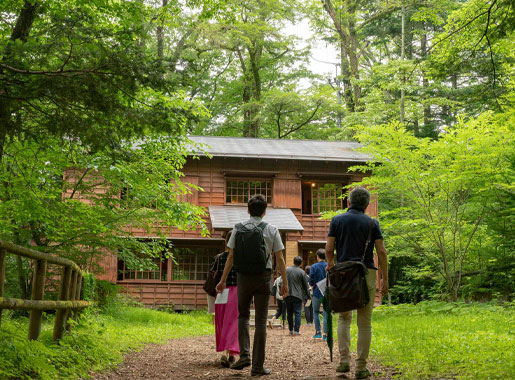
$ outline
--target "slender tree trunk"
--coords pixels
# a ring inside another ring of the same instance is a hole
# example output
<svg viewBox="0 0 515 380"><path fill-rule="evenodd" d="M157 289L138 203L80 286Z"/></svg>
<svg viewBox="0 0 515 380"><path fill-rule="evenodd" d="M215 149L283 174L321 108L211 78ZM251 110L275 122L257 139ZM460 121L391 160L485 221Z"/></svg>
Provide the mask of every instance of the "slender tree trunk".
<svg viewBox="0 0 515 380"><path fill-rule="evenodd" d="M14 131L14 124L12 120L12 104L6 97L1 95L8 95L8 90L7 85L0 85L0 163L2 160L6 138ZM20 40L25 42L27 39L38 11L38 4L25 1L16 22L10 38L13 41ZM13 56L11 51L8 47L1 61L12 63ZM5 77L5 71L0 68L0 78ZM0 83L5 82L0 79Z"/></svg>
<svg viewBox="0 0 515 380"><path fill-rule="evenodd" d="M350 113L359 110L361 93L361 88L358 83L359 77L359 73L358 40L355 28L355 13L356 5L353 0L346 0L344 7L338 14L331 0L322 0L323 6L327 13L330 17L337 32L340 38L341 46L341 59L342 73L344 85L344 96L347 108ZM343 13L345 16L342 18Z"/></svg>
<svg viewBox="0 0 515 380"><path fill-rule="evenodd" d="M18 276L18 280L22 299L29 299L28 283L27 279L28 279L27 273L25 271L23 267L23 260L21 256L16 255L16 259Z"/></svg>
<svg viewBox="0 0 515 380"><path fill-rule="evenodd" d="M348 19L350 47L348 54L349 54L349 59L351 72L351 76L353 80L353 98L356 111L361 110L360 102L361 94L361 87L359 83L359 58L358 45L359 45L355 27L355 20L354 16L356 12L356 3L351 0L349 2L349 15Z"/></svg>
<svg viewBox="0 0 515 380"><path fill-rule="evenodd" d="M157 49L158 57L160 61L160 63L162 63L164 50L164 26L163 28L164 21L164 17L160 16L157 20L158 24L156 32L157 36ZM162 0L162 8L166 7L168 4L168 0Z"/></svg>
<svg viewBox="0 0 515 380"><path fill-rule="evenodd" d="M431 122L431 108L429 104L424 104L423 109L423 124L425 129L428 130ZM424 33L421 38L421 54L422 60L425 60L427 53L427 35L428 34ZM427 99L427 92L429 85L429 81L426 75L425 71L422 71L422 83L424 95L423 93L423 99ZM424 28L425 30L425 25Z"/></svg>
<svg viewBox="0 0 515 380"><path fill-rule="evenodd" d="M343 93L346 107L349 112L355 112L355 106L353 100L351 80L350 67L347 54L345 50L344 45L342 41L340 41L341 61L341 74L343 85Z"/></svg>
<svg viewBox="0 0 515 380"><path fill-rule="evenodd" d="M15 111L15 105L5 97L9 95L9 90L7 84L1 85L6 82L0 79L0 95L5 95L0 97L0 164L2 161L6 142L9 136L15 133L15 123L12 118L12 115ZM19 41L26 42L35 19L39 10L39 6L37 2L31 2L26 0L23 5L17 19L13 30L11 34L11 41ZM18 279L22 298L29 299L28 278L23 268L23 260L21 256L16 256ZM16 65L16 58L8 46L1 61L7 62L11 65ZM5 70L0 69L0 78L5 78ZM5 197L9 192L9 183L4 183L6 190Z"/></svg>
<svg viewBox="0 0 515 380"><path fill-rule="evenodd" d="M402 0L401 27L401 60L403 63L405 56L405 7L404 0ZM405 95L404 91L405 79L404 68L402 68L402 83L400 105L400 122L403 123L405 122Z"/></svg>

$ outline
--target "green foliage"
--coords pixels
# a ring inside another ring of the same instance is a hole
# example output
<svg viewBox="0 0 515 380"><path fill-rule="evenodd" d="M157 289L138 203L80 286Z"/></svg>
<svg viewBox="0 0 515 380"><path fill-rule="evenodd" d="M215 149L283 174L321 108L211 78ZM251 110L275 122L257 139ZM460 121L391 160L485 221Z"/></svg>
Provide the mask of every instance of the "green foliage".
<svg viewBox="0 0 515 380"><path fill-rule="evenodd" d="M372 322L373 328L371 355L384 365L395 367L399 372L398 377L404 379L451 378L464 379L506 379L515 377L515 355L512 347L515 343L515 311L512 305L508 304L504 307L493 304L477 304L436 302L432 301L411 305L380 306L374 310Z"/></svg>
<svg viewBox="0 0 515 380"><path fill-rule="evenodd" d="M421 264L411 267L412 274L427 272L437 274L446 288L447 295L454 300L458 298L460 289L469 272L512 263L514 259L513 252L502 248L513 243L513 227L511 214L500 216L496 211L510 210L513 206L513 194L510 189L515 175L512 163L514 153L513 130L501 121L505 117L485 113L476 120L462 121L446 130L438 140L418 139L397 123L359 129L356 135L365 146L363 150L371 155L374 161L359 170L371 170L372 177L364 179L362 184L374 187L384 205L381 211L382 228L388 232L387 240L391 256L412 256ZM487 220L504 218L503 235L495 235L489 228Z"/></svg>
<svg viewBox="0 0 515 380"><path fill-rule="evenodd" d="M151 266L154 258L160 258L166 249L166 241L158 239L148 242L135 239L127 226L144 229L149 236L162 237L168 226L186 230L198 228L207 234L202 218L204 212L201 208L181 201L183 195L199 187L181 182L187 141L180 138L150 135L144 139L126 141L116 149L93 152L86 147L73 141L48 137L41 137L38 142L15 139L6 144L0 168L0 179L9 186L0 188L0 197L5 200L0 203L0 237L23 245L32 240L43 250L70 258L83 267L95 268L97 258L109 252L116 252L132 266ZM159 224L165 228L159 229L153 228Z"/></svg>
<svg viewBox="0 0 515 380"><path fill-rule="evenodd" d="M83 276L82 293L82 299L89 301L93 301L95 299L95 295L97 282L94 274L93 273L85 272Z"/></svg>
<svg viewBox="0 0 515 380"><path fill-rule="evenodd" d="M148 343L163 343L168 340L191 336L213 334L213 327L210 323L210 316L200 312L185 314L171 314L140 308L126 306L109 308L103 314L88 310L82 314L80 323L72 329L72 333L66 336L57 344L51 341L53 317L47 316L44 322L40 339L36 341L28 341L26 336L29 322L25 319L3 319L0 338L3 343L0 347L0 378L35 379L65 379L88 378L92 372L112 368L121 362L123 354L130 350L137 349Z"/></svg>

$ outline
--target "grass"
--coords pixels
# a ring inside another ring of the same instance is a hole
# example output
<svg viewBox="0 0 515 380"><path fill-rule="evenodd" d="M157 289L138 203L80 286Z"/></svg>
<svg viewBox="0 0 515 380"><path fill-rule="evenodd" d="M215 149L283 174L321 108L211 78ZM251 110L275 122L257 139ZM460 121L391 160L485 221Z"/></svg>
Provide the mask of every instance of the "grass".
<svg viewBox="0 0 515 380"><path fill-rule="evenodd" d="M491 304L477 304L433 302L423 302L417 305L400 305L388 307L382 306L375 309L372 321L373 334L371 352L373 359L386 366L395 367L399 372L398 377L405 379L427 379L442 378L465 379L515 379L515 310L512 305L508 307L502 307ZM354 343L356 336L356 328L354 322L353 327Z"/></svg>
<svg viewBox="0 0 515 380"><path fill-rule="evenodd" d="M515 379L515 310L514 306L502 307L491 304L476 304L432 302L423 302L417 305L382 306L374 310L371 357L382 365L396 368L400 379L433 379L437 378L470 379ZM0 379L12 378L21 379L63 379L86 378L90 373L112 368L121 362L125 352L142 348L146 343L161 343L174 338L213 334L213 327L210 323L210 316L202 312L183 314L173 314L141 308L119 305L101 312L89 311L84 314L80 323L57 344L52 341L53 316L48 316L44 323L40 340L31 342L27 340L28 322L26 318L14 318L4 315L0 331ZM352 329L355 344L356 327L354 322ZM333 316L336 335L336 316Z"/></svg>
<svg viewBox="0 0 515 380"><path fill-rule="evenodd" d="M66 336L57 344L52 341L53 316L49 316L43 323L41 337L36 341L27 341L28 321L25 317L13 319L3 316L0 334L0 379L10 378L23 379L70 379L88 377L90 373L112 368L121 362L125 352L142 348L147 343L162 343L170 339L213 334L214 330L209 317L205 312L194 312L186 314L173 314L141 308L125 306L111 307L101 313L97 311L89 311L84 314L80 323L72 328L72 333Z"/></svg>

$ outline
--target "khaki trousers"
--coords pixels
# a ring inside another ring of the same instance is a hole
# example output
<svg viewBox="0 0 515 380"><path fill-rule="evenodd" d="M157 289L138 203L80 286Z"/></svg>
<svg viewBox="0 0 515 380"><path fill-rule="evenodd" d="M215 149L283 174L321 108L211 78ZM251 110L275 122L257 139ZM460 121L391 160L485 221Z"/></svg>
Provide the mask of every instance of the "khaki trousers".
<svg viewBox="0 0 515 380"><path fill-rule="evenodd" d="M371 320L376 291L376 270L369 268L366 277L370 301L364 308L357 310L357 323L358 329L356 371L365 370L366 364L369 353L371 341ZM337 333L338 337L338 342L340 357L340 363L350 363L350 346L351 340L350 327L352 320L352 311L348 311L339 314Z"/></svg>

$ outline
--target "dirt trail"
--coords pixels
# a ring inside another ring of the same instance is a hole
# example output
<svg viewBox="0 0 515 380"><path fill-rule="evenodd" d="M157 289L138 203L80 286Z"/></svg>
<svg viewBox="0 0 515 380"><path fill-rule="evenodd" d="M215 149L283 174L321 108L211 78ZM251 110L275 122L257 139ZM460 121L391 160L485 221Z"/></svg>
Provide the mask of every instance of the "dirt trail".
<svg viewBox="0 0 515 380"><path fill-rule="evenodd" d="M250 368L238 371L220 367L220 360L221 354L215 352L215 336L205 336L170 341L163 345L149 345L139 352L131 353L125 357L125 362L112 372L97 374L94 378L98 380L127 379L238 379L250 377ZM310 380L354 378L354 366L349 374L337 376L335 371L339 358L336 341L334 348L334 361L330 363L328 345L320 340L316 341L312 338L314 331L313 326L302 325L300 336L290 336L287 329L283 330L279 328L269 329L267 337L267 352L265 366L272 370L272 375L260 377L264 380L281 379L299 379ZM392 379L394 372L390 369L381 367L371 361L369 368L374 375L369 379Z"/></svg>

